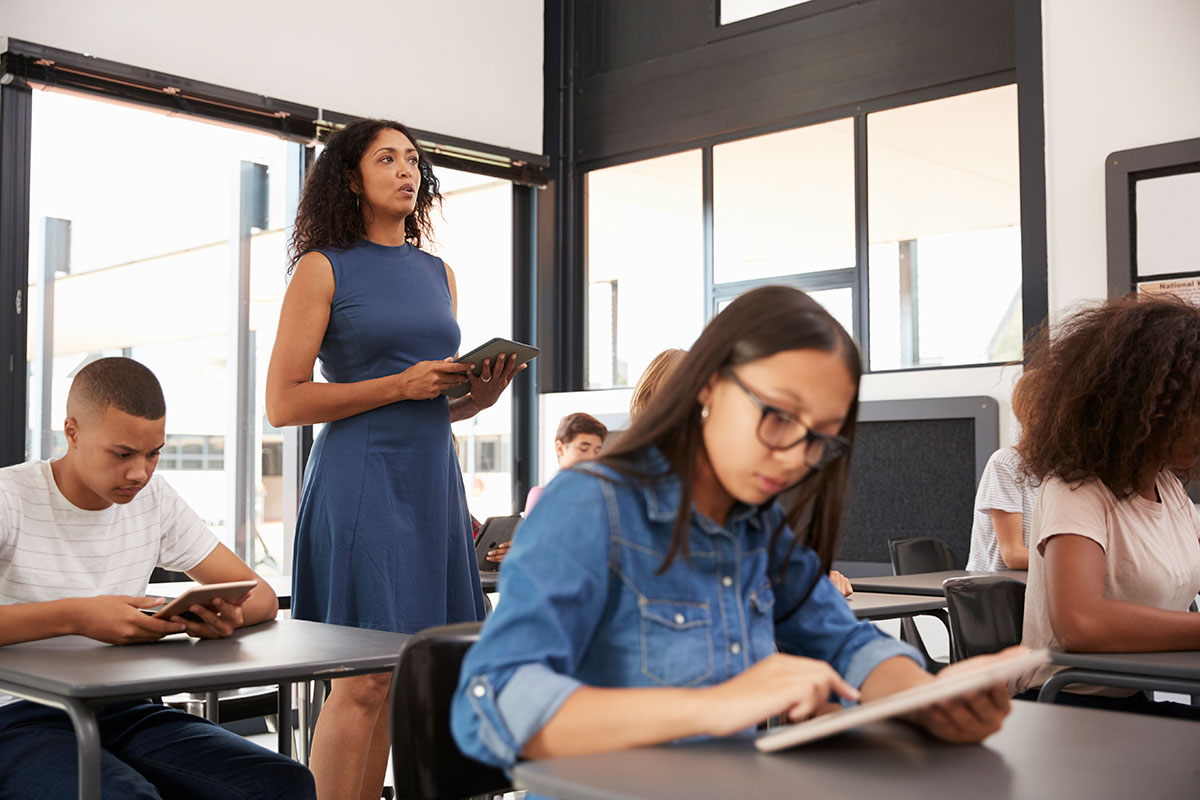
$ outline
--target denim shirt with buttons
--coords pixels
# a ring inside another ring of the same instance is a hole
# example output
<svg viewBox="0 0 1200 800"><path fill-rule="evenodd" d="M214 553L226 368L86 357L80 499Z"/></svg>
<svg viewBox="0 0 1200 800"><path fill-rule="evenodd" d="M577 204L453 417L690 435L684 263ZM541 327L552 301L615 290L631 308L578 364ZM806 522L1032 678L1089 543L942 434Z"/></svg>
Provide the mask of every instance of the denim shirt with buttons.
<svg viewBox="0 0 1200 800"><path fill-rule="evenodd" d="M817 554L803 545L796 546L781 577L778 561L785 556L793 536L785 527L770 559L767 550L771 534L784 521L781 507L735 505L724 526L692 509L688 560L678 556L665 573L657 574L670 544L681 488L662 454L652 449L638 466L648 474L666 476L646 485L598 464L580 465L555 477L516 536L499 576L500 601L464 661L452 708L452 730L461 750L475 760L511 767L525 745L577 687L700 687L722 683L777 650L827 661L855 687L882 661L901 654L922 663L912 648L855 619L843 597L821 571Z"/></svg>

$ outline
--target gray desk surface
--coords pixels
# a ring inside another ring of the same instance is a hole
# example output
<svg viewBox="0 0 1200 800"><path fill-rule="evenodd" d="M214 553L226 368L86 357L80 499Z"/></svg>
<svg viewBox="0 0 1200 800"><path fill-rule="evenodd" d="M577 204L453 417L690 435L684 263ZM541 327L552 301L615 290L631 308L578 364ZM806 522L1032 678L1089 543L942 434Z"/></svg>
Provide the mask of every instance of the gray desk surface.
<svg viewBox="0 0 1200 800"><path fill-rule="evenodd" d="M852 579L852 584L855 592L876 592L943 597L944 593L942 587L943 581L953 578L969 577L998 576L1012 578L1023 582L1027 580L1027 571L1010 570L995 572L969 572L964 569L907 575Z"/></svg>
<svg viewBox="0 0 1200 800"><path fill-rule="evenodd" d="M1003 729L979 746L941 744L898 722L881 723L779 754L759 754L745 738L517 764L514 772L517 785L543 795L570 800L695 800L701 798L835 797L840 798L928 798L969 797L973 800L1008 800L1014 798L1085 798L1100 800L1147 796L1179 798L1200 796L1200 725L1190 721L1016 701Z"/></svg>
<svg viewBox="0 0 1200 800"><path fill-rule="evenodd" d="M82 700L113 700L186 691L214 690L319 678L340 677L392 669L409 635L280 618L273 622L242 629L223 640L197 640L180 633L149 644L113 646L75 635L0 647L0 682Z"/></svg>
<svg viewBox="0 0 1200 800"><path fill-rule="evenodd" d="M894 594L856 591L846 600L857 619L876 620L897 618L945 608L946 604L944 597L929 597L907 594Z"/></svg>
<svg viewBox="0 0 1200 800"><path fill-rule="evenodd" d="M1055 665L1104 671L1131 673L1161 677L1200 680L1200 651L1159 652L1147 653L1070 653L1055 649L1052 653L1052 661Z"/></svg>

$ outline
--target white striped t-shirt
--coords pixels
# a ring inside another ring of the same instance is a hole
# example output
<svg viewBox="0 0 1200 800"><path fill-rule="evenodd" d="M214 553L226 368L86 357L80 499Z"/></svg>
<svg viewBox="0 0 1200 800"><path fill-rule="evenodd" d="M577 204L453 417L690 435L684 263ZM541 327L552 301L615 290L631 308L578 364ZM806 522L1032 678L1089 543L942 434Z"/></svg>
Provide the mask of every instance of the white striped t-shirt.
<svg viewBox="0 0 1200 800"><path fill-rule="evenodd" d="M967 569L974 571L997 571L1007 569L999 548L990 513L992 509L1012 513L1022 513L1023 544L1029 546L1033 514L1038 495L1038 484L1034 478L1025 474L1020 456L1014 448L1007 447L996 450L989 459L981 477L974 505L974 515Z"/></svg>
<svg viewBox="0 0 1200 800"><path fill-rule="evenodd" d="M156 474L128 504L114 504L103 510L86 510L76 507L61 493L54 479L49 461L35 461L0 469L0 605L114 594L144 596L154 566L177 571L189 571L206 558L218 544L217 538L165 480ZM14 699L0 693L0 706Z"/></svg>

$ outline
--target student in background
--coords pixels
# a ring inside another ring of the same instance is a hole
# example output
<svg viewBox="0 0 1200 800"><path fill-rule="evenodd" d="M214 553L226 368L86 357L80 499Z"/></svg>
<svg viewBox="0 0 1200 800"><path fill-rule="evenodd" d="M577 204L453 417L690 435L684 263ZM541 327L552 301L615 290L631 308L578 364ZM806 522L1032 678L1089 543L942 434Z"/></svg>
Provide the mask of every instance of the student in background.
<svg viewBox="0 0 1200 800"><path fill-rule="evenodd" d="M1037 481L1024 471L1020 455L1015 448L1000 448L990 456L981 477L974 504L974 515L967 569L973 571L1028 570L1028 551L1034 506L1037 498Z"/></svg>
<svg viewBox="0 0 1200 800"><path fill-rule="evenodd" d="M793 288L773 286L753 290L736 299L708 325L675 373L604 459L561 473L546 490L540 511L527 519L500 576L501 602L466 657L452 706L452 731L462 751L472 758L508 767L518 759L584 754L745 730L779 713L797 721L810 716L835 694L849 700L875 698L938 679L921 669L916 651L857 620L825 575L835 548L857 411L861 363L854 342L820 304ZM936 736L953 741L979 741L998 728L1010 705L1003 684L919 712L909 717ZM793 534L775 497L785 488L798 483L804 488L811 524ZM941 672L955 674L965 661Z"/></svg>
<svg viewBox="0 0 1200 800"><path fill-rule="evenodd" d="M1044 330L1030 348L1014 400L1024 411L1019 449L1028 471L1043 483L1034 514L1022 641L1029 647L1059 646L1078 652L1138 652L1200 649L1200 615L1186 611L1200 588L1200 516L1174 473L1195 470L1200 451L1200 310L1174 297L1130 295L1079 311L1058 326L1053 338ZM1154 703L1142 691L1071 684L1058 702L1200 719L1200 709L1173 703ZM1016 688L1030 699L1057 668L1047 665L1020 678Z"/></svg>
<svg viewBox="0 0 1200 800"><path fill-rule="evenodd" d="M650 399L664 383L671 371L683 358L686 354L685 350L673 348L661 352L653 358L638 380L631 397L629 414L631 422L636 418L647 405Z"/></svg>
<svg viewBox="0 0 1200 800"><path fill-rule="evenodd" d="M594 417L586 413L578 412L567 415L561 419L555 435L555 449L559 471L563 471L581 462L593 460L599 457L604 441L608 434L606 426ZM540 497L545 487L538 485L531 488L527 495L524 513L528 515Z"/></svg>
<svg viewBox="0 0 1200 800"><path fill-rule="evenodd" d="M165 402L158 381L146 366L127 358L103 358L86 365L74 378L67 398L66 455L54 461L37 461L0 469L0 646L72 634L114 644L145 643L182 631L195 638L223 638L240 627L274 619L279 605L271 587L224 545L161 477L154 474L165 437ZM312 776L302 765L256 745L204 719L145 699L110 704L97 711L101 748L101 791L105 798L316 798ZM72 725L63 711L0 694L0 796L7 798L63 798L77 793L76 741ZM255 579L259 584L237 603L213 602L213 608L192 606L199 620L153 618L141 612L162 600L143 596L155 566L183 572L200 584Z"/></svg>

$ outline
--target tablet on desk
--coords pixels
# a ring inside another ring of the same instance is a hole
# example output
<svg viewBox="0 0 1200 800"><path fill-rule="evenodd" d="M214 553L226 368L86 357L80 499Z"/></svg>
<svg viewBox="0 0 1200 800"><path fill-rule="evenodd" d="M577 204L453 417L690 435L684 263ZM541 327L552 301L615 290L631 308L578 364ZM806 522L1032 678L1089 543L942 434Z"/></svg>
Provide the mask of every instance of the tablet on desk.
<svg viewBox="0 0 1200 800"><path fill-rule="evenodd" d="M455 363L471 363L475 365L472 371L478 378L482 373L483 361L488 358L493 366L499 354L516 354L518 366L526 363L540 354L540 349L530 345L502 338L494 338L479 347L455 359ZM470 391L470 384L465 380L459 384L444 390L440 393L452 398L462 397Z"/></svg>
<svg viewBox="0 0 1200 800"><path fill-rule="evenodd" d="M766 753L789 748L817 740L869 723L897 716L998 683L1011 680L1031 669L1049 663L1048 650L1041 649L992 663L884 697L767 732L755 740L755 748Z"/></svg>
<svg viewBox="0 0 1200 800"><path fill-rule="evenodd" d="M242 598L246 592L258 585L257 579L230 582L206 584L190 588L177 597L156 608L142 609L147 613L158 619L169 619L176 615L195 620L199 618L187 610L193 605L211 607L214 600L218 598L226 602L233 603Z"/></svg>
<svg viewBox="0 0 1200 800"><path fill-rule="evenodd" d="M485 520L475 544L478 567L481 572L496 571L500 568L500 563L487 560L488 551L496 549L498 545L511 540L516 529L522 519L520 515L509 515L498 517L490 517Z"/></svg>

